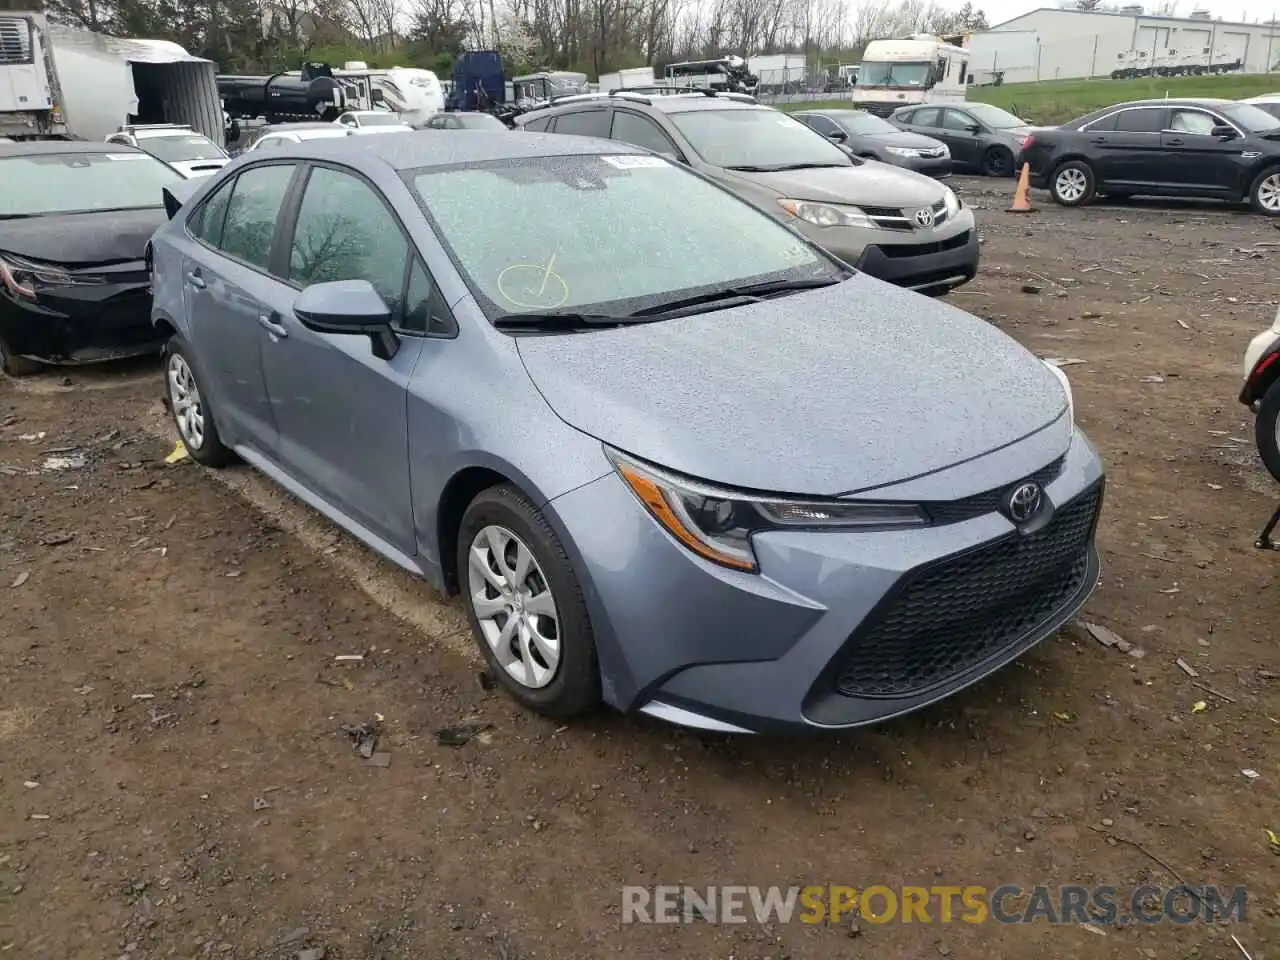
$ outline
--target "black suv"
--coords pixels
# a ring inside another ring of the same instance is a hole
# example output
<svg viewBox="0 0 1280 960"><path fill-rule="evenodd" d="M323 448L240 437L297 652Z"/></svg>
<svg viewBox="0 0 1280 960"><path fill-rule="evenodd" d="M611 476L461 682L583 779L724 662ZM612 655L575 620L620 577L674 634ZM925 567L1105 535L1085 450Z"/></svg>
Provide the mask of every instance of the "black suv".
<svg viewBox="0 0 1280 960"><path fill-rule="evenodd" d="M1280 217L1280 120L1251 104L1217 99L1134 101L1104 108L1057 127L1036 130L1023 149L1023 159L1030 164L1032 186L1048 189L1057 203L1067 206L1082 205L1099 193L1117 199L1131 196L1194 197L1250 202L1259 213Z"/></svg>

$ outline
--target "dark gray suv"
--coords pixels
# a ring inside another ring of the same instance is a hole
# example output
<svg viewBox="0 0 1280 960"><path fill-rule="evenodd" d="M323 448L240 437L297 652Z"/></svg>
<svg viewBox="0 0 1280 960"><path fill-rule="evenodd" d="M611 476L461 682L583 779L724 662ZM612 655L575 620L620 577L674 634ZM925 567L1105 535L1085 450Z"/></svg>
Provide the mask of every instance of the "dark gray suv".
<svg viewBox="0 0 1280 960"><path fill-rule="evenodd" d="M979 248L973 215L946 185L911 171L853 157L796 119L743 95L700 92L659 95L624 92L563 97L550 106L516 118L518 129L612 139L642 147L688 166L797 230L841 259L880 279L931 294L944 293L971 280L977 272Z"/></svg>

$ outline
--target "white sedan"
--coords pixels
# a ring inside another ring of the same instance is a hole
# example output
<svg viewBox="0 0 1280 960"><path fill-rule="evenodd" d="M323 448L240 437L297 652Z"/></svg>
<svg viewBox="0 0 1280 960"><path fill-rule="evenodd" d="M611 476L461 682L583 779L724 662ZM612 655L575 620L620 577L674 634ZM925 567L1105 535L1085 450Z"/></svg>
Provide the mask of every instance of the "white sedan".
<svg viewBox="0 0 1280 960"><path fill-rule="evenodd" d="M398 116L398 114L386 111L373 110L369 111L349 111L340 115L335 122L354 133L361 134L400 132L413 129Z"/></svg>

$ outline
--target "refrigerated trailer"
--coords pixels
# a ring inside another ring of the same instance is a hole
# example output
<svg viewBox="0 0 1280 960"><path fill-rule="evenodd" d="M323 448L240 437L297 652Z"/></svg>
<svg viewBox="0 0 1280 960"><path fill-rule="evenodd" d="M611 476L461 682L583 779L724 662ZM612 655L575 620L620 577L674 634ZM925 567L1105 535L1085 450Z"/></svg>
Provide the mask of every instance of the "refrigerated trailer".
<svg viewBox="0 0 1280 960"><path fill-rule="evenodd" d="M219 145L225 146L224 117L216 86L216 64L192 55L178 45L167 41L110 38L91 32L50 24L44 14L33 11L0 11L0 137L18 140L45 139L75 139L101 141L127 124L175 123L188 125Z"/></svg>

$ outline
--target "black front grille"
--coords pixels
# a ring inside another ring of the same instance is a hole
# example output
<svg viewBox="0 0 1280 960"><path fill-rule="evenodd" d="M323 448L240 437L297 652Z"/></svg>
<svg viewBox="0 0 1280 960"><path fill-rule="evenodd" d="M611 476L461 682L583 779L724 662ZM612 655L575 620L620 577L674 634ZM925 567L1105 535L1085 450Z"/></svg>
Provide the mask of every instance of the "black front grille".
<svg viewBox="0 0 1280 960"><path fill-rule="evenodd" d="M963 247L968 244L970 237L970 231L966 231L955 236L938 242L913 244L881 244L877 246L885 256L892 258L913 257L939 253Z"/></svg>
<svg viewBox="0 0 1280 960"><path fill-rule="evenodd" d="M1059 509L1053 520L1044 529L1027 536L1015 534L920 570L879 605L847 642L836 671L835 689L848 697L887 698L923 693L1012 648L1060 611L1082 588L1089 569L1089 549L1103 497L1100 486Z"/></svg>
<svg viewBox="0 0 1280 960"><path fill-rule="evenodd" d="M98 332L117 331L138 327L149 333L151 297L144 292L123 294L105 302L95 320L95 327Z"/></svg>
<svg viewBox="0 0 1280 960"><path fill-rule="evenodd" d="M946 502L928 502L923 505L933 524L946 524L964 521L998 511L1005 494L1019 483L1029 480L1035 482L1042 488L1047 487L1061 472L1065 459L1063 455L1030 476L1014 483L958 500Z"/></svg>

